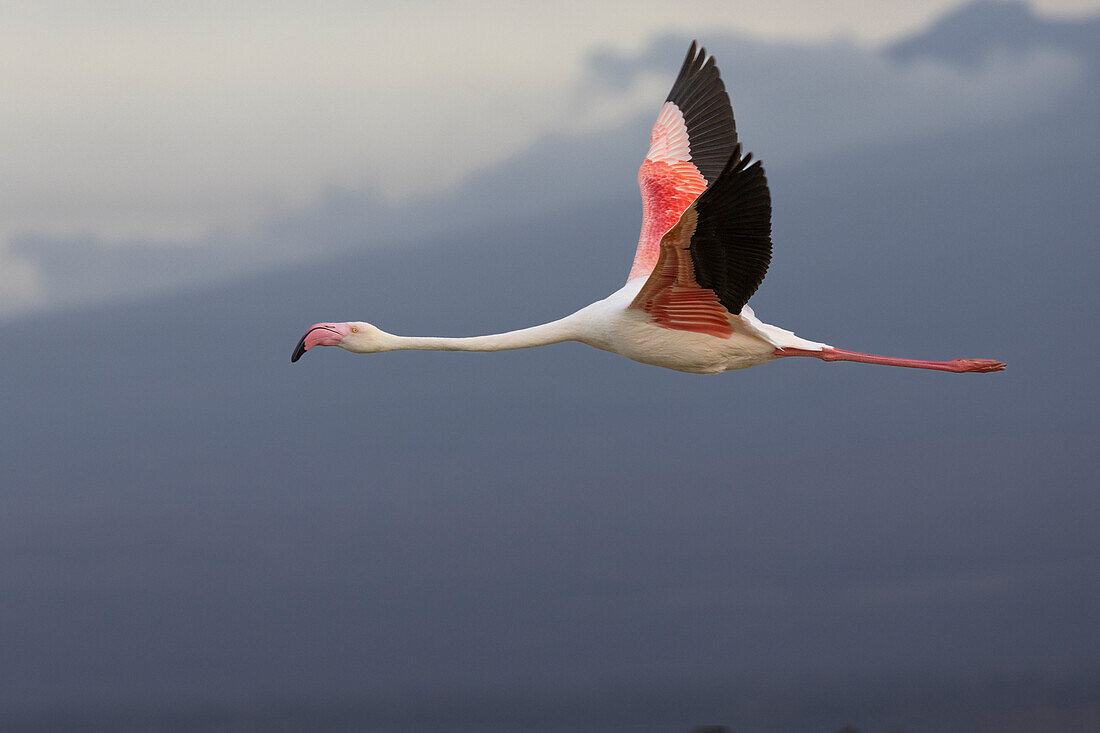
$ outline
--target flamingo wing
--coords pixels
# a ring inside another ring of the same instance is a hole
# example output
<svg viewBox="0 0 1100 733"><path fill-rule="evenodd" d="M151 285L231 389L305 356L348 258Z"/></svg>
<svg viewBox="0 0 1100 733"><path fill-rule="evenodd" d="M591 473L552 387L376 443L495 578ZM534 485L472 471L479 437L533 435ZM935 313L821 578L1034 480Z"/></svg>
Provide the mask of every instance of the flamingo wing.
<svg viewBox="0 0 1100 733"><path fill-rule="evenodd" d="M742 157L739 143L717 179L687 207L677 222L660 240L660 254L655 268L629 307L643 309L658 324L668 328L726 337L733 333L729 314L738 315L763 280L771 260L771 200L764 171L760 162L751 163L751 154Z"/></svg>
<svg viewBox="0 0 1100 733"><path fill-rule="evenodd" d="M727 94L714 60L693 42L672 88L652 130L650 147L639 171L638 179L643 205L643 221L637 251L627 280L649 275L659 259L661 238L677 222L688 206L710 184L714 182L730 157L737 142L735 123Z"/></svg>

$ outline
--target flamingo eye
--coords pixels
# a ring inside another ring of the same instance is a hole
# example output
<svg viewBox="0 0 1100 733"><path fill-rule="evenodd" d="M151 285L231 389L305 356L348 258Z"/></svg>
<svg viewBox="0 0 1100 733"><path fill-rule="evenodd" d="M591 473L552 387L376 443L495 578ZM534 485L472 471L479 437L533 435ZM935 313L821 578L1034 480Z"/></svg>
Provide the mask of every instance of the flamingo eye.
<svg viewBox="0 0 1100 733"><path fill-rule="evenodd" d="M359 329L358 328L353 326L351 329L351 332L354 333L358 333L359 331Z"/></svg>

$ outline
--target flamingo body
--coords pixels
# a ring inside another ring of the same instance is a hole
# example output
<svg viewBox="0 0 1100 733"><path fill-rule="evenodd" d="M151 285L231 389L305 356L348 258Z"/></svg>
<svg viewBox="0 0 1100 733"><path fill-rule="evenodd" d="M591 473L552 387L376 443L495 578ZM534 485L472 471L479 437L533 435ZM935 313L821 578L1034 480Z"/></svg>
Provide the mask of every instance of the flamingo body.
<svg viewBox="0 0 1100 733"><path fill-rule="evenodd" d="M781 341L789 347L820 349L827 345L810 342L759 321L748 307L740 315L726 314L728 336L719 338L702 332L671 329L657 323L642 310L630 307L645 283L644 279L634 279L608 297L590 305L564 320L577 335L575 339L602 350L609 351L639 362L689 373L712 374L764 364L780 357L775 353Z"/></svg>
<svg viewBox="0 0 1100 733"><path fill-rule="evenodd" d="M671 91L658 113L650 138L650 146L637 176L643 204L643 220L635 256L625 285L611 295L557 321L501 334L460 338L412 337L393 335L364 322L317 323L306 332L291 355L294 362L313 346L337 346L358 354L398 350L497 351L576 341L644 363L690 373L711 374L749 367L792 356L958 372L983 372L1004 370L1004 363L986 359L960 359L944 362L885 357L848 351L800 338L789 331L761 322L746 303L764 279L772 254L770 193L762 165L741 150L728 97L713 58L693 42Z"/></svg>

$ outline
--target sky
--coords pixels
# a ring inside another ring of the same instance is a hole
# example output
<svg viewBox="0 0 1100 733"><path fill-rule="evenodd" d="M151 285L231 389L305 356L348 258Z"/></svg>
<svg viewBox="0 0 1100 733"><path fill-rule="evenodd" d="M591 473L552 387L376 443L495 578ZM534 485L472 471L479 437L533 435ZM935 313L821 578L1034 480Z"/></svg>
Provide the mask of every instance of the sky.
<svg viewBox="0 0 1100 733"><path fill-rule="evenodd" d="M62 281L16 241L64 239L108 248L194 246L212 235L226 245L281 216L321 206L333 193L356 192L390 205L434 195L455 198L465 181L537 146L545 138L614 130L633 117L650 114L668 79L663 63L629 85L593 86L597 60L640 53L662 35L682 33L706 39L731 34L747 39L727 69L750 116L740 113L749 129L785 131L767 151L771 160L791 160L821 152L821 142L798 133L796 120L806 114L824 115L830 146L863 144L885 134L909 138L940 126L1005 114L1022 105L1040 106L1073 84L1074 60L1040 50L1027 59L997 59L966 73L940 68L897 69L874 54L875 49L917 31L960 4L944 0L910 2L762 2L620 3L370 3L189 4L186 11L168 3L13 3L4 9L0 79L7 100L0 121L0 155L7 175L0 201L0 316L158 286L138 271L101 284ZM1062 20L1086 16L1100 7L1098 2L1044 0L1032 6L1045 17ZM838 116L855 95L870 101L865 124ZM811 90L850 97L842 104L808 106ZM810 45L778 56L760 51L760 41ZM848 66L844 78L811 76L836 64ZM923 105L956 111L941 118L909 108ZM254 267L265 259L263 246L246 256ZM271 246L265 258L277 263L287 254ZM645 139L628 149L638 157Z"/></svg>
<svg viewBox="0 0 1100 733"><path fill-rule="evenodd" d="M0 728L16 731L480 730L677 730L722 721L739 733L814 731L1081 732L1098 730L1100 538L1095 491L1097 329L1100 26L1095 7L896 4L815 7L785 21L760 4L754 27L575 6L575 33L553 38L551 19L478 3L419 14L398 5L372 19L349 4L318 18L289 5L273 16L242 5L183 16L162 6L14 9L24 45L67 37L66 51L5 73L58 81L34 100L73 105L71 119L43 110L41 126L4 114L39 135L36 157L90 140L86 166L54 163L74 187L37 213L14 204L0 290ZM606 295L625 280L640 222L635 173L657 109L692 37L713 51L731 95L741 140L765 162L773 200L775 258L751 305L763 320L844 348L918 358L990 357L1009 363L1001 374L959 375L794 359L710 378L659 370L576 344L497 354L403 352L367 357L328 348L288 361L302 330L318 320L365 319L397 334L460 335L507 330L557 318ZM416 120L378 113L374 98L343 99L350 86L404 99L398 75L423 80ZM96 86L123 70L141 94L109 96ZM340 72L346 52L393 72ZM500 39L457 53L466 26ZM354 135L340 105L363 107L364 134ZM413 28L425 28L422 52L401 57ZM363 50L347 38L360 28L382 44ZM200 24L221 47L192 45ZM465 108L467 132L443 127ZM87 172L116 160L110 181ZM90 64L65 63L80 48Z"/></svg>

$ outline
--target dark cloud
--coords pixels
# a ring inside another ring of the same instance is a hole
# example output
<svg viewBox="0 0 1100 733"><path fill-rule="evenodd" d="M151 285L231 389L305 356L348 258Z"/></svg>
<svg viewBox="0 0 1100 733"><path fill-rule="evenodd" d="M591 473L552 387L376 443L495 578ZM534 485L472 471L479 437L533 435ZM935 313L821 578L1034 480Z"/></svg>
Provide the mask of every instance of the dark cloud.
<svg viewBox="0 0 1100 733"><path fill-rule="evenodd" d="M1100 53L1096 41L1100 34L1100 18L1066 20L1040 17L1027 3L978 0L942 17L929 28L892 44L886 50L887 56L898 61L910 63L915 61L933 59L973 68L991 56L996 54L1019 56L1041 49L1057 49L1070 52L1087 60L1093 76L1100 71Z"/></svg>

